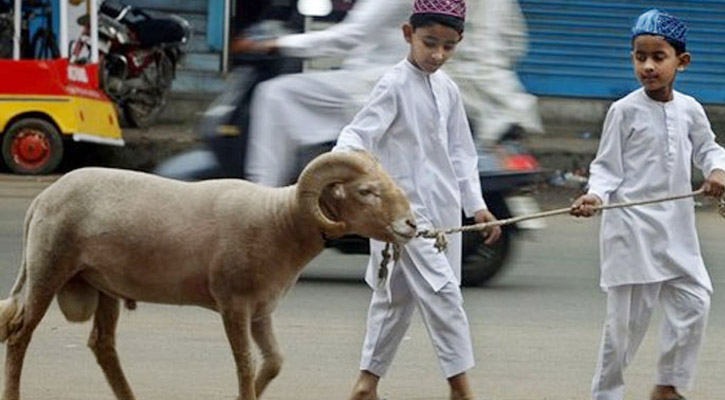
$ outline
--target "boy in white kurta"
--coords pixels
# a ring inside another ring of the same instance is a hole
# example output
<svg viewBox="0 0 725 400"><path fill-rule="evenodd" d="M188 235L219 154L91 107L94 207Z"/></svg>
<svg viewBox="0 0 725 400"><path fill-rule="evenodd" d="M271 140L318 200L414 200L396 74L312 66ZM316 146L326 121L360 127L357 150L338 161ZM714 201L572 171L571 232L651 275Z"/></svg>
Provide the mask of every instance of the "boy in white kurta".
<svg viewBox="0 0 725 400"><path fill-rule="evenodd" d="M624 395L623 370L632 359L645 334L654 307L660 303L665 318L660 334L660 354L656 384L651 396L652 400L684 400L678 389L691 386L697 358L704 334L712 287L699 250L693 200L688 199L630 208L608 210L603 213L600 238L601 260L601 285L607 292L607 314L598 362L592 385L592 398L596 400L622 400ZM691 192L691 164L702 170L707 178L703 186L706 195L721 196L725 188L725 150L717 144L702 106L693 98L673 90L676 73L685 69L691 60L685 49L686 26L674 16L650 9L639 17L632 31L632 60L637 75L643 86L612 105L606 117L598 153L590 168L589 192L572 204L572 215L592 216L594 207L608 202L625 202Z"/></svg>
<svg viewBox="0 0 725 400"><path fill-rule="evenodd" d="M398 64L385 74L372 93L368 102L339 136L335 151L350 149L365 149L373 153L406 193L420 229L461 225L461 210L479 222L496 220L487 209L481 193L475 148L458 88L440 68L450 56L461 38L465 9L463 0L416 0L410 21L403 26L403 33L411 48L408 58ZM384 243L371 241L371 255L366 280L374 289L369 310L361 363L361 372L350 396L355 400L377 400L378 379L386 373L409 325L412 314L416 307L420 309L429 334L450 387L450 399L473 399L466 372L475 364L467 318L463 308L460 288L461 234L453 236L447 253L438 253L431 240L416 238L403 247L399 261L389 267L387 279L380 281L377 273ZM492 243L500 234L500 228L488 232L487 242Z"/></svg>

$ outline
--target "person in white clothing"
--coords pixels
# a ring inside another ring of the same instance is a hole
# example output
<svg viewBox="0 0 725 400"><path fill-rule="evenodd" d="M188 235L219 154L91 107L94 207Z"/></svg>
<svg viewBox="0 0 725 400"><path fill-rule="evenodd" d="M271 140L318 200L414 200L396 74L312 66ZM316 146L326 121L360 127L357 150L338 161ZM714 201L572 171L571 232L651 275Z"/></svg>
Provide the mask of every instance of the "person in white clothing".
<svg viewBox="0 0 725 400"><path fill-rule="evenodd" d="M517 139L523 134L540 134L545 132L539 112L537 97L527 92L518 77L515 67L527 52L528 36L526 21L517 0L478 0L469 2L466 26L466 39L459 47L451 60L444 68L461 88L466 110L472 123L478 146L489 147L505 139Z"/></svg>
<svg viewBox="0 0 725 400"><path fill-rule="evenodd" d="M287 56L305 58L344 56L345 60L339 70L284 75L262 83L255 90L251 109L247 158L245 172L247 179L269 186L282 186L291 182L296 164L297 150L301 147L334 141L343 127L348 123L364 103L369 93L385 71L399 60L399 55L405 51L405 44L398 40L400 28L410 13L410 0L358 0L342 21L325 30L284 36L274 40L258 42L240 38L233 43L232 52L269 53L277 52Z"/></svg>
<svg viewBox="0 0 725 400"><path fill-rule="evenodd" d="M418 226L422 229L461 225L461 209L478 222L494 221L495 217L488 211L482 195L477 167L477 156L460 93L456 85L440 68L453 53L462 36L465 8L464 0L416 0L408 23L403 26L403 34L410 47L408 57L393 67L381 78L367 102L351 122L341 132L333 151L367 150L375 155L408 196ZM474 366L474 358L468 322L462 303L460 287L461 253L461 235L450 236L448 251L442 254L436 250L432 239L414 238L401 249L399 260L388 265L389 272L380 274L384 243L371 240L371 255L365 280L373 289L361 359L360 373L349 398L353 400L377 400L378 381L388 369L409 325L414 309L420 310L450 389L450 398L456 400L473 399L466 371ZM487 232L486 242L492 244L500 235L500 228L496 227Z"/></svg>
<svg viewBox="0 0 725 400"><path fill-rule="evenodd" d="M601 263L601 286L607 291L607 313L599 357L592 385L592 399L597 400L622 400L624 396L624 369L632 359L646 332L653 309L659 303L665 317L660 334L660 354L655 385L651 395L651 400L683 400L680 392L691 386L708 316L712 285L701 256L695 222L694 201L689 198L670 202L603 211L600 239ZM703 108L694 98L674 90L674 82L678 71L685 71L692 57L686 50L686 25L672 15L656 10L650 10L639 16L632 30L632 63L642 87L614 103L607 113L597 156L590 166L589 191L572 204L572 215L593 216L596 207L604 203L633 201L662 196L689 193L691 189L691 164L702 170L706 178L702 187L706 195L720 197L725 190L725 150L717 143Z"/></svg>

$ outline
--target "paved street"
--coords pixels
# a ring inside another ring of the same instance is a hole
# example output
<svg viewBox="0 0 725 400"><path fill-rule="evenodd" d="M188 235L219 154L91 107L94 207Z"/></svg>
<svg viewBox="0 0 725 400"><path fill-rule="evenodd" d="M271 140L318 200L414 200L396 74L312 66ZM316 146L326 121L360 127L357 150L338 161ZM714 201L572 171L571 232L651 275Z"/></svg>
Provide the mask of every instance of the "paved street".
<svg viewBox="0 0 725 400"><path fill-rule="evenodd" d="M547 228L521 239L510 269L489 287L463 290L474 337L478 364L471 374L478 398L522 400L587 400L604 312L604 296L598 289L597 241L598 219L578 220L566 216L547 219ZM264 400L344 400L356 374L369 292L359 279L367 258L326 252L315 260L302 279L281 303L276 315L276 332L286 358L280 377L271 384ZM219 317L214 313L194 307L173 307L141 303L136 311L122 311L117 339L120 356L137 398L154 400L235 399L235 370ZM33 337L23 375L23 400L110 400L114 398L85 343L91 325L66 323L54 304ZM707 338L702 354L696 388L688 393L691 400L714 400L722 397L725 364L725 269L724 222L711 208L698 211L698 223L703 250L716 287ZM381 385L381 396L391 400L446 400L446 389L421 321L415 320L390 372ZM47 183L47 179L24 178L1 175L0 184L0 297L5 297L13 283L20 257L23 214L31 199ZM627 375L629 399L648 399L654 371L659 314ZM5 348L0 345L0 358L4 358ZM547 208L566 206L560 203Z"/></svg>

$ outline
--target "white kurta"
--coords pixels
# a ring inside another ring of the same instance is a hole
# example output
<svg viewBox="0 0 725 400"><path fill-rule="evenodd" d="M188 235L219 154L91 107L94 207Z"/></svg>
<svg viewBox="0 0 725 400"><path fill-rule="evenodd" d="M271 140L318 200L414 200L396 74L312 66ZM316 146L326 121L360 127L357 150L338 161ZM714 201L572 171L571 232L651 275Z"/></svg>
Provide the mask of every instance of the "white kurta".
<svg viewBox="0 0 725 400"><path fill-rule="evenodd" d="M477 164L477 157L460 94L452 80L442 70L428 75L405 59L391 69L380 81L374 90L368 103L342 131L335 149L365 149L374 154L408 196L419 229L453 227L461 225L461 207L467 216L487 207L482 197ZM414 265L405 267L417 268L435 292L453 279L460 283L461 253L461 235L450 235L448 250L439 254L429 239L415 239L405 245L403 250L409 255ZM384 243L371 240L371 257L365 280L374 288L377 284L377 272Z"/></svg>
<svg viewBox="0 0 725 400"><path fill-rule="evenodd" d="M606 117L598 153L590 168L589 192L597 195L606 203L633 201L691 192L691 167L692 163L707 176L716 168L725 170L725 150L715 142L715 137L702 106L692 97L674 91L673 100L665 103L651 100L642 88L613 103ZM628 284L653 283L683 277L689 277L707 290L712 291L712 285L701 256L695 223L694 204L692 198L664 203L604 211L600 234L601 286L605 288Z"/></svg>
<svg viewBox="0 0 725 400"><path fill-rule="evenodd" d="M407 53L406 43L402 39L401 27L412 11L412 0L357 0L354 6L340 23L321 31L290 35L279 38L277 43L281 52L286 55L304 58L339 56L345 56L343 69L367 69L371 67L390 66L398 62L401 54Z"/></svg>

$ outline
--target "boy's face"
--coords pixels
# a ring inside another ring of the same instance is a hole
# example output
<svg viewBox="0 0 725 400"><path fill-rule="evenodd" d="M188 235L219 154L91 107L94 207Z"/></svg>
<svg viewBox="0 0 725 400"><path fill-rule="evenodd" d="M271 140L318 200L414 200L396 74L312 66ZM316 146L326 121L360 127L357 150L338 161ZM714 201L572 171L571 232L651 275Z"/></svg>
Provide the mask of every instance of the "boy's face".
<svg viewBox="0 0 725 400"><path fill-rule="evenodd" d="M421 70L428 73L432 73L438 70L451 56L462 37L455 29L440 24L436 24L415 29L412 25L406 23L403 27L403 32L406 40L411 46L411 50L409 56L409 60Z"/></svg>
<svg viewBox="0 0 725 400"><path fill-rule="evenodd" d="M677 55L674 47L661 36L647 35L639 35L633 41L632 62L639 80L649 95L658 100L666 101L670 99L677 70L683 71L690 63L690 54L686 52Z"/></svg>

